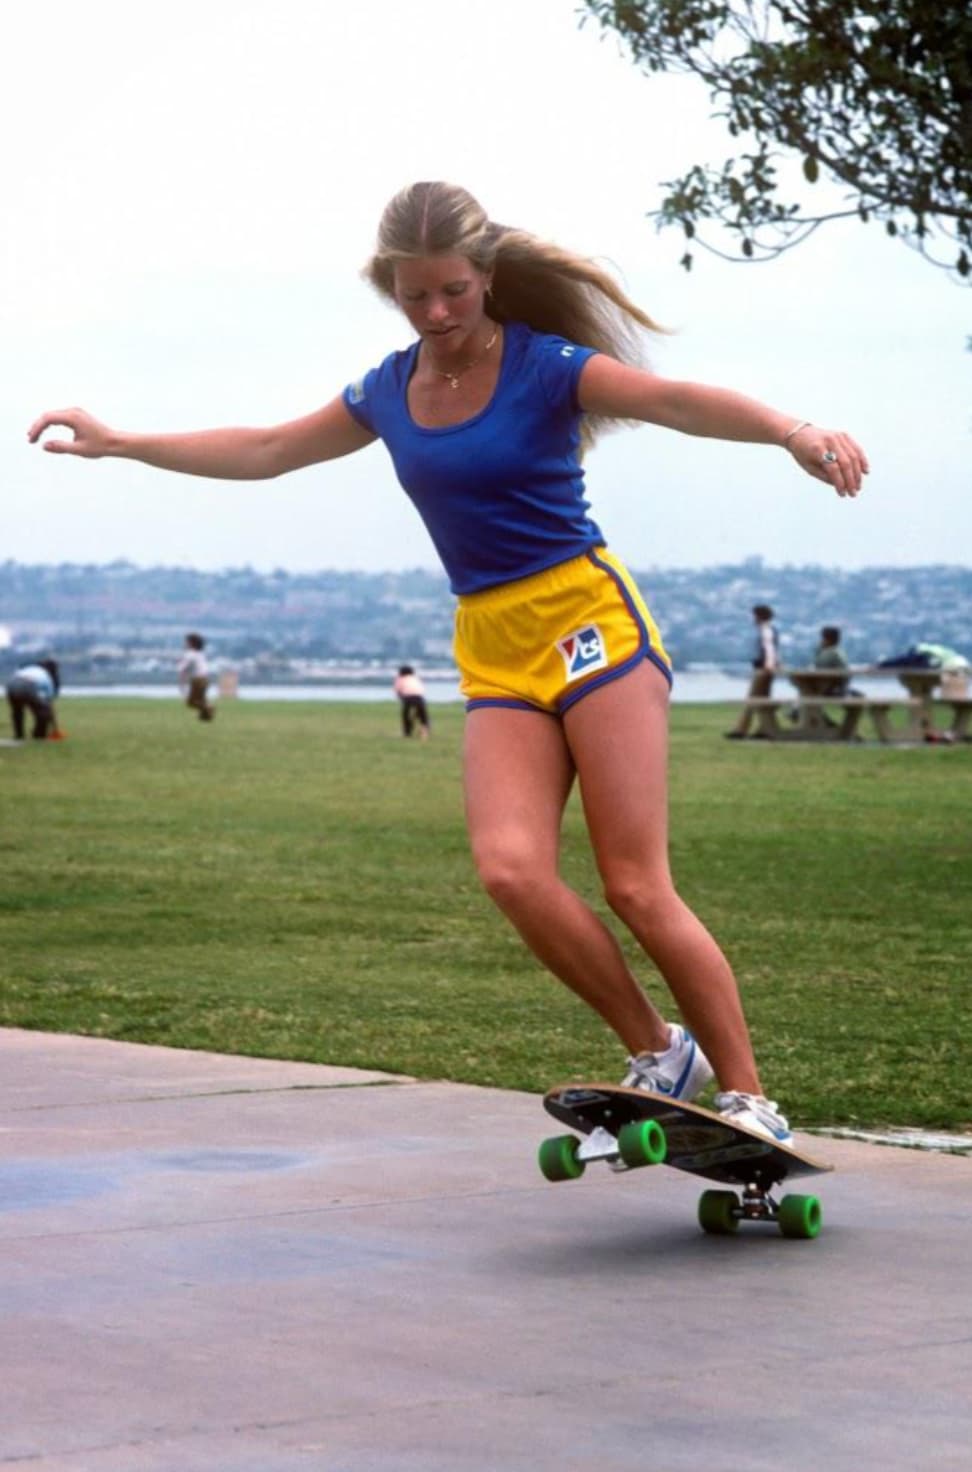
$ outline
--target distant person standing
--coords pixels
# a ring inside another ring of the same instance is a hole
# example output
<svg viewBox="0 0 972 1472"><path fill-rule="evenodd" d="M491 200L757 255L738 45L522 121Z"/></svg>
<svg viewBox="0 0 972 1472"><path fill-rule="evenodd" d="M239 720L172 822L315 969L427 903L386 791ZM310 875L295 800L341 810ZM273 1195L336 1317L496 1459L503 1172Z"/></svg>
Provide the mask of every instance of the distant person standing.
<svg viewBox="0 0 972 1472"><path fill-rule="evenodd" d="M179 688L187 706L197 711L201 721L212 721L215 710L208 700L207 693L210 677L209 666L205 654L205 641L199 633L190 633L185 636L185 650L178 667L178 678Z"/></svg>
<svg viewBox="0 0 972 1472"><path fill-rule="evenodd" d="M411 665L404 664L399 667L393 688L400 702L402 727L403 737L410 738L417 725L421 741L429 740L430 726L424 684Z"/></svg>
<svg viewBox="0 0 972 1472"><path fill-rule="evenodd" d="M774 677L779 668L779 639L773 620L774 616L772 608L763 603L752 608L755 631L755 638L752 660L753 673L747 698L737 725L726 734L731 739L744 739L749 733L749 728L758 713L749 702L768 697L771 693Z"/></svg>
<svg viewBox="0 0 972 1472"><path fill-rule="evenodd" d="M32 738L40 740L60 735L53 703L60 691L59 665L54 659L46 659L19 667L7 683L6 690L14 736L17 741L23 741L25 733L25 713L30 710L33 720Z"/></svg>

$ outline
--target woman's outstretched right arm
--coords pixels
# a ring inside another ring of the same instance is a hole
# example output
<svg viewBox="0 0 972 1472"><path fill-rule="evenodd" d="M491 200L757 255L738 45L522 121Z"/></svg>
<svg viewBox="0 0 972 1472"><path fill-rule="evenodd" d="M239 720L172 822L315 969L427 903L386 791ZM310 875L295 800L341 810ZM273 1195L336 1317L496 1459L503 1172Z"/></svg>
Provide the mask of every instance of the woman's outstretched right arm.
<svg viewBox="0 0 972 1472"><path fill-rule="evenodd" d="M113 430L78 408L46 412L28 430L29 443L38 443L46 430L53 427L69 428L74 438L42 440L42 448L49 453L74 455L86 458L114 457L132 459L158 468L214 478L249 480L268 479L312 464L348 455L372 443L376 437L356 423L340 396L312 414L268 428L225 428L174 434L144 434Z"/></svg>

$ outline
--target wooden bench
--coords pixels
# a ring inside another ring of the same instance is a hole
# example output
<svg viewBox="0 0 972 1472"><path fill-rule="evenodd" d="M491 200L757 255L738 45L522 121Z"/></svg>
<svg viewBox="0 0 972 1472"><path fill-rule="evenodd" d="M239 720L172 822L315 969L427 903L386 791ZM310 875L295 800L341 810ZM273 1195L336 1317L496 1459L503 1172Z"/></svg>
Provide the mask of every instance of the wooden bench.
<svg viewBox="0 0 972 1472"><path fill-rule="evenodd" d="M972 740L972 734L969 730L969 723L972 718L972 697L952 697L942 695L934 702L935 706L941 705L950 707L952 712L952 723L949 729L953 739L959 741L967 741Z"/></svg>
<svg viewBox="0 0 972 1472"><path fill-rule="evenodd" d="M903 740L921 741L923 735L922 716L927 704L919 699L874 698L863 696L813 696L800 698L758 697L744 701L744 707L757 715L757 735L771 739L806 740L851 740L856 736L861 717L866 713L870 716L879 740L885 743ZM905 731L896 731L891 722L891 712L898 709L907 711L909 719ZM797 712L797 723L789 729L780 726L778 714L781 709ZM824 715L826 707L841 709L843 720L836 724L825 720ZM963 734L972 713L967 709L964 713ZM971 701L951 702L972 707Z"/></svg>
<svg viewBox="0 0 972 1472"><path fill-rule="evenodd" d="M822 715L825 707L837 707L843 711L843 721L833 730L835 739L850 740L856 736L861 718L866 712L870 717L879 740L885 743L903 740L921 741L923 734L922 715L926 702L916 698L895 699L860 696L815 696L801 698L796 709ZM904 710L909 717L905 730L895 730L891 723L892 710ZM815 728L818 723L813 721L812 714L808 725Z"/></svg>

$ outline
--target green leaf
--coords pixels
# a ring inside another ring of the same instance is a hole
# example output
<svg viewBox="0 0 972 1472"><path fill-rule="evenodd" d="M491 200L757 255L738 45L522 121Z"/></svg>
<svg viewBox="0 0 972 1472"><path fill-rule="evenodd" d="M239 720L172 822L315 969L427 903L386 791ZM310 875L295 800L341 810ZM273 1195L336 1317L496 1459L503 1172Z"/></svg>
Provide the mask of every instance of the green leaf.
<svg viewBox="0 0 972 1472"><path fill-rule="evenodd" d="M817 182L819 175L819 167L817 159L813 155L809 155L804 158L803 165L803 173L808 182L813 183Z"/></svg>

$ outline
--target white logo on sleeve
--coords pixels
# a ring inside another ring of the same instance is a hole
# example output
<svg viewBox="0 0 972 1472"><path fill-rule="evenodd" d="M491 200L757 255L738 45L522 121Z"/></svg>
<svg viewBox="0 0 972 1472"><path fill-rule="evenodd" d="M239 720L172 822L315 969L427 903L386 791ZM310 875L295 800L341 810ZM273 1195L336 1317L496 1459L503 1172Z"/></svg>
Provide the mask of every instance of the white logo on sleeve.
<svg viewBox="0 0 972 1472"><path fill-rule="evenodd" d="M591 624L571 633L557 641L557 647L565 662L567 680L571 681L607 665L607 654L603 637L598 625Z"/></svg>

